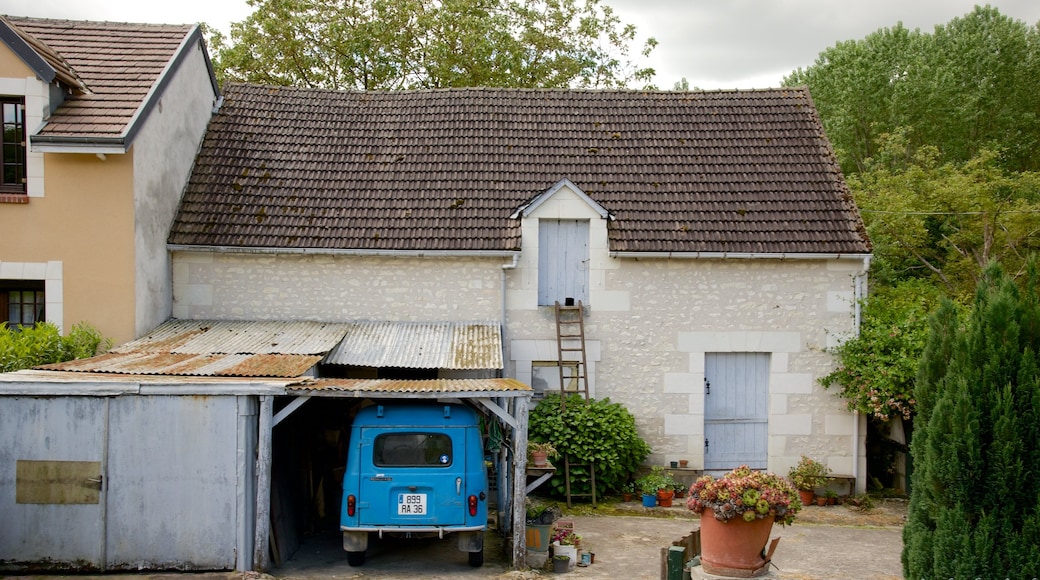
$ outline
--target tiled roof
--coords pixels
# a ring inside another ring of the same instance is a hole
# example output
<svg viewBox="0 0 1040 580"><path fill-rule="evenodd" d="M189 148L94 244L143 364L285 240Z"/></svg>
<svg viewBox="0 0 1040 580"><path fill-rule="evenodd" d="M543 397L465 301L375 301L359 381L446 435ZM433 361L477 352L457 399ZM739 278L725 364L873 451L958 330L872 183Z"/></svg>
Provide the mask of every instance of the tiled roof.
<svg viewBox="0 0 1040 580"><path fill-rule="evenodd" d="M21 30L57 53L90 92L86 94L69 95L38 135L43 138L119 138L125 135L136 113L146 105L146 97L195 26L191 25L165 25L75 21L28 18L8 16L7 20Z"/></svg>
<svg viewBox="0 0 1040 580"><path fill-rule="evenodd" d="M168 241L175 245L337 250L512 251L520 247L520 222L509 215L565 177L617 218L607 224L612 252L869 253L869 241L806 89L712 92L652 92L520 89L455 89L403 92L342 92L234 84L226 87L224 105L211 123Z"/></svg>

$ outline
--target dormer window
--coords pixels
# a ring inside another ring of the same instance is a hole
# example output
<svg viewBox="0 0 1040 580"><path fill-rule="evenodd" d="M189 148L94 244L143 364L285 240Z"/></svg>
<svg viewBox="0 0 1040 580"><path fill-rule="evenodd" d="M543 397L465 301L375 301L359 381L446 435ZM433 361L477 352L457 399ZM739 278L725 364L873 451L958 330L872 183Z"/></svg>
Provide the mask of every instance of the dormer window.
<svg viewBox="0 0 1040 580"><path fill-rule="evenodd" d="M19 97L0 97L0 103L2 110L3 131L0 137L0 153L2 153L2 172L0 172L0 193L26 193L26 139L24 114L25 108L23 99Z"/></svg>

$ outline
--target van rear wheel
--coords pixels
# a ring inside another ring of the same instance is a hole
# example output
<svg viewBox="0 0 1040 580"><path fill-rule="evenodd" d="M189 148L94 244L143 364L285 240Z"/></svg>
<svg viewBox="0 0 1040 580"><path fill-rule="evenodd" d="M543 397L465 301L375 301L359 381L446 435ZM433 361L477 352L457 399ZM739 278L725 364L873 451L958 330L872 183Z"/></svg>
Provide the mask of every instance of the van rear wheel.
<svg viewBox="0 0 1040 580"><path fill-rule="evenodd" d="M349 566L355 567L363 565L365 563L365 559L366 553L363 551L347 551L347 561Z"/></svg>
<svg viewBox="0 0 1040 580"><path fill-rule="evenodd" d="M472 567L481 567L484 562L484 555L483 550L476 552L469 552L468 557L469 565Z"/></svg>

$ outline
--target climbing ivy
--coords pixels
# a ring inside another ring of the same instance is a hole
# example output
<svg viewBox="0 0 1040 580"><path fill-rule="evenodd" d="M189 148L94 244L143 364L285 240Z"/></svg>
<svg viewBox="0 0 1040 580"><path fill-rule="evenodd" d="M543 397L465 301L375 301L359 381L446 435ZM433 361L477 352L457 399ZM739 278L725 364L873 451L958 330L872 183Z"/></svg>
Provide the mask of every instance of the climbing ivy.
<svg viewBox="0 0 1040 580"><path fill-rule="evenodd" d="M609 398L599 400L591 399L586 403L580 395L569 395L564 412L560 411L560 394L547 395L532 411L530 417L529 436L531 440L552 442L561 455L560 464L565 453L573 466L571 470L571 490L572 496L591 493L591 475L585 465L591 462L595 465L597 494L616 492L624 485L651 451L649 445L638 436L633 415L621 404L611 402ZM563 470L559 469L549 484L550 492L562 496L566 490Z"/></svg>

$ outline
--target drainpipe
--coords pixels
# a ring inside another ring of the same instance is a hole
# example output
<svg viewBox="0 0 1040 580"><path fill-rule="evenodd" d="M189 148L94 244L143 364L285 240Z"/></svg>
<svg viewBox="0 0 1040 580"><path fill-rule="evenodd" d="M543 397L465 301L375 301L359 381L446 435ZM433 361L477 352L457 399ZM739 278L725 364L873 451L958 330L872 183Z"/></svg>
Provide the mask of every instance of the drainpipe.
<svg viewBox="0 0 1040 580"><path fill-rule="evenodd" d="M501 329L503 372L505 376L506 364L506 314L507 310L506 305L506 296L507 292L506 283L507 281L506 270L514 270L518 267L519 253L513 254L511 263L501 265Z"/></svg>
<svg viewBox="0 0 1040 580"><path fill-rule="evenodd" d="M860 336L860 332L862 320L862 303L867 293L867 277L872 256L868 255L863 258L863 271L855 276L854 311L855 315L854 330L856 337ZM859 473L860 451L859 440L860 413L857 409L854 413L854 419L852 445L852 456L853 460L852 473L854 480L854 492L859 493Z"/></svg>

